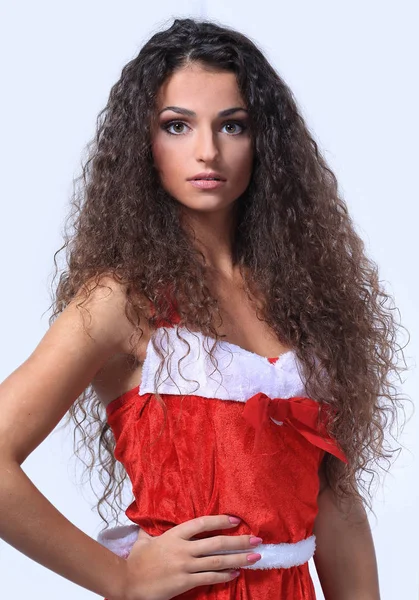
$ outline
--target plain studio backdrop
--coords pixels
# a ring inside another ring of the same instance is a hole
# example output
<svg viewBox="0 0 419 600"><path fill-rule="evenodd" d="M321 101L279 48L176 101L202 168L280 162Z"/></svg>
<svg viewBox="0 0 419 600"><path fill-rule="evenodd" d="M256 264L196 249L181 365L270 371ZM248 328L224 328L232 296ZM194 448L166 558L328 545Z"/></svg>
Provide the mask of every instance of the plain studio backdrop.
<svg viewBox="0 0 419 600"><path fill-rule="evenodd" d="M415 2L354 1L350 3L260 0L256 7L236 0L176 1L175 11L169 0L149 4L135 1L74 0L67 2L1 2L1 194L0 249L2 282L1 305L2 353L0 367L1 381L29 356L48 327L49 287L53 270L53 254L61 245L61 234L74 176L79 174L81 157L95 130L95 120L124 64L133 58L151 34L170 25L173 17L205 17L240 30L254 40L293 90L301 112L339 182L340 189L370 256L379 265L381 278L400 311L400 319L412 336L404 354L410 370L404 374L399 390L416 401L418 382L415 358L418 350L417 284L418 193L417 176L419 127L418 122L417 42L418 8ZM376 547L382 600L418 600L418 415L407 424L401 441L404 447L392 470L376 493L370 520ZM94 538L103 525L92 507L96 500L88 485L80 486L81 470L72 456L72 433L57 428L22 465L38 489L72 522ZM0 540L0 596L7 599L80 600L97 596L37 564ZM312 561L311 566L319 600L323 598ZM406 334L402 330L399 344L406 345Z"/></svg>

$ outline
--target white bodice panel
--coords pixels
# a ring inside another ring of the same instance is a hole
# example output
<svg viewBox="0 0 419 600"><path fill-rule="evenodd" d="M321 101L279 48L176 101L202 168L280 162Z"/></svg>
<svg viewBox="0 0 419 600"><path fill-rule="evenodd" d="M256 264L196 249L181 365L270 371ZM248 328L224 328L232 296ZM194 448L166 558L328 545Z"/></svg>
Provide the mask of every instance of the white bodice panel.
<svg viewBox="0 0 419 600"><path fill-rule="evenodd" d="M152 393L183 395L198 395L203 397L244 402L256 393L261 392L272 398L287 398L307 395L301 374L301 365L293 350L283 353L275 363L271 363L268 359L229 342L220 341L214 349L213 354L218 362L218 372L210 360L209 351L215 340L198 332L191 332L186 327L174 327L160 327L154 332L153 337L157 344L167 356L156 388L154 378L160 364L160 358L150 338L143 368L139 394ZM178 366L180 362L180 372Z"/></svg>

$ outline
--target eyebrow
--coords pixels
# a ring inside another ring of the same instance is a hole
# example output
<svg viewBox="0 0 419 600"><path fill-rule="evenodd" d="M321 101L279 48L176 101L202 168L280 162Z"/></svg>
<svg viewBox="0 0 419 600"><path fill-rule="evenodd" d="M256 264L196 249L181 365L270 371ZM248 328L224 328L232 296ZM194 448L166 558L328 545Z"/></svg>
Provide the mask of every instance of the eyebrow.
<svg viewBox="0 0 419 600"><path fill-rule="evenodd" d="M195 112L188 109L174 106L168 106L163 109L158 113L159 115L165 111L169 110L174 112L180 114L191 117L196 117L197 115ZM229 116L237 112L241 111L248 112L248 110L242 107L234 107L222 111L218 113L218 116L221 117Z"/></svg>

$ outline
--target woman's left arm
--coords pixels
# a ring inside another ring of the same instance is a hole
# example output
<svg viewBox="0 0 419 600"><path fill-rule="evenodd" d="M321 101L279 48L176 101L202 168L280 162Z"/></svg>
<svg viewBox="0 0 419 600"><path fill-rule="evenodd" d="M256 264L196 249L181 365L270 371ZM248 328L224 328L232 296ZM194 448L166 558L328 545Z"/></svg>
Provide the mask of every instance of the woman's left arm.
<svg viewBox="0 0 419 600"><path fill-rule="evenodd" d="M360 500L355 503L349 514L343 501L338 505L335 495L325 481L322 466L320 472L320 490L318 498L318 513L315 523L314 532L316 536L316 551L314 555L314 561L324 595L325 600L380 600L377 565L373 540L366 512Z"/></svg>

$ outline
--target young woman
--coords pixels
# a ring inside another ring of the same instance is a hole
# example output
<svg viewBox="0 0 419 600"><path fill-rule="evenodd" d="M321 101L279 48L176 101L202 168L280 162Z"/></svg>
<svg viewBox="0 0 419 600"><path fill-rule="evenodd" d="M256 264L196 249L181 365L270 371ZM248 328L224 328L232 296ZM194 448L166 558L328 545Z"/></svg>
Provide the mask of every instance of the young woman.
<svg viewBox="0 0 419 600"><path fill-rule="evenodd" d="M169 29L155 34L122 72L99 119L97 135L74 198L73 225L65 243L68 264L58 283L50 328L33 353L0 387L2 488L0 494L1 538L49 569L111 600L160 600L181 598L313 600L315 595L307 563L313 555L326 600L379 599L375 552L364 506L371 504L364 476L377 471L379 459L390 457L384 446L385 430L397 413L398 398L391 383L392 373L400 370L395 359L395 328L392 313L385 308L386 294L380 287L375 264L367 258L332 174L299 113L291 91L255 45L241 33L209 23L177 18ZM134 499L125 512L133 525L106 528L95 541L74 526L37 490L20 466L65 415L72 417L88 449L99 453L100 475L109 479L97 509L107 501L116 515L122 484L129 476Z"/></svg>

